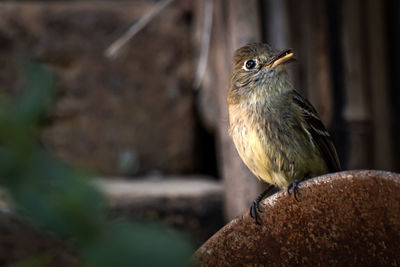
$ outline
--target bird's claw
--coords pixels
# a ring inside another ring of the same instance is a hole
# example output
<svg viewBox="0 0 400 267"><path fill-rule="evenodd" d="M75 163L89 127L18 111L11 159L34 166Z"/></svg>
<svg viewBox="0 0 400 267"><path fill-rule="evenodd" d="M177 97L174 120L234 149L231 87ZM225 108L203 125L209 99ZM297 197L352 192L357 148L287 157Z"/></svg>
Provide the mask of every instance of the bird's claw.
<svg viewBox="0 0 400 267"><path fill-rule="evenodd" d="M290 184L289 185L287 189L288 194L291 195L291 190L293 191L294 199L295 197L296 201L300 201L299 200L297 197L297 196L301 196L300 192L299 191L298 184L299 186L300 182L299 180L296 180L294 181Z"/></svg>
<svg viewBox="0 0 400 267"><path fill-rule="evenodd" d="M254 219L256 223L256 224L261 225L261 224L259 221L258 213L262 212L261 208L260 207L260 203L264 197L265 197L272 192L275 188L274 186L270 185L264 192L259 195L255 201L254 200L250 207L250 217Z"/></svg>
<svg viewBox="0 0 400 267"><path fill-rule="evenodd" d="M255 220L256 224L261 225L261 224L258 219L258 212L261 212L259 205L259 202L255 201L251 204L250 209L250 216Z"/></svg>

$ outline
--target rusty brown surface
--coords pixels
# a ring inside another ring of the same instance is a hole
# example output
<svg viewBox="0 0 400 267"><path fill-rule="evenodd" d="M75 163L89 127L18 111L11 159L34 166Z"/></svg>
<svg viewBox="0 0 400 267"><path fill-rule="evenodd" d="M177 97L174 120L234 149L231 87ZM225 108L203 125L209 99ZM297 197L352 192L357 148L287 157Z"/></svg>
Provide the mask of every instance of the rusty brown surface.
<svg viewBox="0 0 400 267"><path fill-rule="evenodd" d="M339 173L330 174L306 181L300 185L301 198L298 203L293 197L282 191L264 200L261 206L263 211L260 215L261 226L256 224L247 212L229 223L212 237L197 250L194 256L199 262L201 266L245 266L312 265L363 265L385 266L400 265L400 174L380 171L347 171Z"/></svg>

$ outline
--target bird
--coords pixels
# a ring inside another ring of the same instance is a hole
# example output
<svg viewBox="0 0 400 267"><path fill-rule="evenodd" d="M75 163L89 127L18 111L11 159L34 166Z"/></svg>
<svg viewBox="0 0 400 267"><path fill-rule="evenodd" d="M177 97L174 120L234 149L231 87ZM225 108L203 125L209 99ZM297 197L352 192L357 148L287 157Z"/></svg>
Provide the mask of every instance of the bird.
<svg viewBox="0 0 400 267"><path fill-rule="evenodd" d="M257 178L269 184L266 190L257 197L250 207L250 216L259 224L258 215L261 200L275 188L286 189L289 194L293 193L294 198L298 201L298 184L307 179L324 174L341 170L340 162L334 145L330 135L321 121L317 112L307 99L302 96L293 86L287 70L287 64L295 60L291 49L277 50L265 43L250 43L236 50L233 57L233 64L227 96L229 123L229 132L238 153L245 164Z"/></svg>

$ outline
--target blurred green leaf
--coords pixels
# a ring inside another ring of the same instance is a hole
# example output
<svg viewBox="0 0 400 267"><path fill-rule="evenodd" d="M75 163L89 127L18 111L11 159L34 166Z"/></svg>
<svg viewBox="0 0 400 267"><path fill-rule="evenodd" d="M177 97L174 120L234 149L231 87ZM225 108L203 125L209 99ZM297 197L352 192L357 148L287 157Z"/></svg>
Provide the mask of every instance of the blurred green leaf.
<svg viewBox="0 0 400 267"><path fill-rule="evenodd" d="M94 266L132 266L132 262L137 266L190 266L189 262L189 258L192 252L192 247L186 242L182 242L183 238L181 235L158 225L131 224L125 223L110 224L108 231L104 232L100 240L84 248L84 258Z"/></svg>
<svg viewBox="0 0 400 267"><path fill-rule="evenodd" d="M37 122L43 115L51 105L55 96L55 79L53 73L47 70L44 66L33 61L24 60L20 64L22 71L22 75L24 79L24 86L26 89L16 105L18 110L17 113L19 119L29 124L36 124Z"/></svg>

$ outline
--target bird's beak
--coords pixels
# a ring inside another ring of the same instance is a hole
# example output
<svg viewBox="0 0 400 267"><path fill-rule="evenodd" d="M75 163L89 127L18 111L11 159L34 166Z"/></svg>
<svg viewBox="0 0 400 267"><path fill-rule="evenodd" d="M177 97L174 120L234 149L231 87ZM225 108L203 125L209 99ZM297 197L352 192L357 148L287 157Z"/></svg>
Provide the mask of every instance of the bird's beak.
<svg viewBox="0 0 400 267"><path fill-rule="evenodd" d="M286 50L285 50L279 54L273 59L271 63L265 65L264 67L267 68L273 68L279 65L284 63L293 61L295 60L293 57L294 53L290 51L292 50L290 49Z"/></svg>

